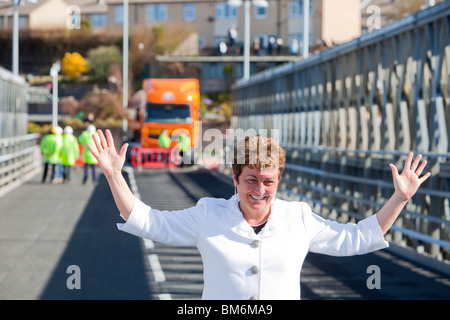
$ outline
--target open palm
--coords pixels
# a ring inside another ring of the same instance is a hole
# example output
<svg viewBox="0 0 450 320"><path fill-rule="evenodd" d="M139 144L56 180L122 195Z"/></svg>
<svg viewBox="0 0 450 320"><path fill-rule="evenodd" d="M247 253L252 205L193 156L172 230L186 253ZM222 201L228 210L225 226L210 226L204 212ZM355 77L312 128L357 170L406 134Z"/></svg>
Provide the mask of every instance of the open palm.
<svg viewBox="0 0 450 320"><path fill-rule="evenodd" d="M106 132L106 140L102 130L97 130L98 135L93 135L95 146L88 145L89 149L97 160L105 176L111 176L115 172L119 172L121 171L125 161L126 151L128 147L128 144L124 144L121 148L120 152L117 153L112 135L109 129L104 132Z"/></svg>
<svg viewBox="0 0 450 320"><path fill-rule="evenodd" d="M406 160L403 170L401 174L399 174L397 169L394 164L390 164L393 176L393 180L396 193L401 196L404 200L408 200L414 195L421 184L430 176L430 172L427 172L424 176L420 177L427 163L424 159L419 167L419 163L422 157L420 154L416 156L414 162L412 162L413 154L414 153L410 152Z"/></svg>

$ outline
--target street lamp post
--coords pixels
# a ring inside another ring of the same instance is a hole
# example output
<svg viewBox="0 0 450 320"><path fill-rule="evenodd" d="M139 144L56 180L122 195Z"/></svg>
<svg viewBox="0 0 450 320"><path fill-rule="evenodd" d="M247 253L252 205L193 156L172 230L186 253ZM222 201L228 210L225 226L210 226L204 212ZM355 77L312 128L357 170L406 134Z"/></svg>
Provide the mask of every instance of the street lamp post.
<svg viewBox="0 0 450 320"><path fill-rule="evenodd" d="M250 0L244 0L245 4L244 5L244 61L243 79L247 81L250 77L250 7L251 5ZM253 5L256 7L267 7L269 3L265 0L252 0ZM238 7L242 5L242 0L228 0L228 5L231 6Z"/></svg>
<svg viewBox="0 0 450 320"><path fill-rule="evenodd" d="M19 54L19 19L18 8L21 1L25 2L26 3L37 3L37 0L13 0L13 20L12 43L12 71L14 75L18 75L19 73L19 58L18 60ZM2 2L6 2L9 0L0 0Z"/></svg>
<svg viewBox="0 0 450 320"><path fill-rule="evenodd" d="M126 116L126 109L128 105L128 61L129 39L129 30L128 32L129 24L129 0L124 0L124 7L123 12L124 16L123 21L123 73L122 79L123 89L122 93L123 95L122 103L124 111L124 116L122 124L123 134L125 135L128 129L128 124Z"/></svg>
<svg viewBox="0 0 450 320"><path fill-rule="evenodd" d="M310 6L310 0L303 0L303 14L304 12L303 21L303 50L302 54L303 58L308 58L309 54L309 27L310 21L309 23L310 18L309 14Z"/></svg>
<svg viewBox="0 0 450 320"><path fill-rule="evenodd" d="M244 6L244 39L244 76L243 75L244 80L248 80L250 76L250 1L246 0Z"/></svg>
<svg viewBox="0 0 450 320"><path fill-rule="evenodd" d="M50 74L52 77L52 125L53 127L57 126L58 122L58 74L60 70L60 62L58 61L52 65L50 72Z"/></svg>
<svg viewBox="0 0 450 320"><path fill-rule="evenodd" d="M13 29L12 42L13 40L12 47L12 70L14 75L18 75L19 74L18 63L18 56L19 44L18 46L19 38L19 30L18 32L19 27L18 8L20 1L21 0L14 0L13 21Z"/></svg>

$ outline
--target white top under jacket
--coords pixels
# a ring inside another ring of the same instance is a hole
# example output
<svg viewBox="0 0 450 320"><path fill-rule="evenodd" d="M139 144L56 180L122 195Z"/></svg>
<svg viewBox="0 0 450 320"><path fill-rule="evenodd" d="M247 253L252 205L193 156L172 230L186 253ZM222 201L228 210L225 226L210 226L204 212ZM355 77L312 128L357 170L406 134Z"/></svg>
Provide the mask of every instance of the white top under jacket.
<svg viewBox="0 0 450 320"><path fill-rule="evenodd" d="M166 244L181 246L196 246L201 253L204 270L204 288L202 298L214 300L233 299L300 299L300 274L302 265L308 251L336 256L346 256L362 254L388 247L388 242L385 241L375 215L368 217L356 224L352 223L343 224L333 221L324 219L313 213L309 205L303 202L292 202L276 199L272 201L271 213L265 226L257 235L243 217L238 205L239 197L234 196L229 199L205 198L200 199L196 206L179 211L164 211L153 209L137 199L130 215L126 223L118 225L119 230L138 236Z"/></svg>

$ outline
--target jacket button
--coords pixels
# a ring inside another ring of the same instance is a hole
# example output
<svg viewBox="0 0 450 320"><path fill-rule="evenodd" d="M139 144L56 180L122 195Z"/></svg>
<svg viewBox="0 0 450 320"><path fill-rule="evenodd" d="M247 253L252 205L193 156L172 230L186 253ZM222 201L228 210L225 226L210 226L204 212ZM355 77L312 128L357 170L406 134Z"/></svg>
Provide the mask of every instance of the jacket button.
<svg viewBox="0 0 450 320"><path fill-rule="evenodd" d="M256 274L260 271L259 270L258 266L252 266L250 269L250 270L252 274Z"/></svg>
<svg viewBox="0 0 450 320"><path fill-rule="evenodd" d="M259 240L254 240L251 244L252 247L254 248L258 248L260 245L261 241Z"/></svg>
<svg viewBox="0 0 450 320"><path fill-rule="evenodd" d="M252 296L248 299L251 300L257 300L259 299L255 296Z"/></svg>

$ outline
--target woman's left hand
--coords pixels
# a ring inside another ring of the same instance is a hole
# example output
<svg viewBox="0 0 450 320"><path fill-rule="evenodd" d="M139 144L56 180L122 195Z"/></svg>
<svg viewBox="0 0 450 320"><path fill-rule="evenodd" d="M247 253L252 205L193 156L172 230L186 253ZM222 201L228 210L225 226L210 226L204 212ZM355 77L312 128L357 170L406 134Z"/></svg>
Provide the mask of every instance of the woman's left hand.
<svg viewBox="0 0 450 320"><path fill-rule="evenodd" d="M431 174L428 172L421 177L420 177L427 163L426 159L419 165L422 155L418 154L412 163L413 154L414 153L410 152L406 160L403 170L400 175L395 165L391 164L389 165L391 168L393 176L393 180L395 189L395 193L405 201L409 200L416 192L419 187Z"/></svg>

